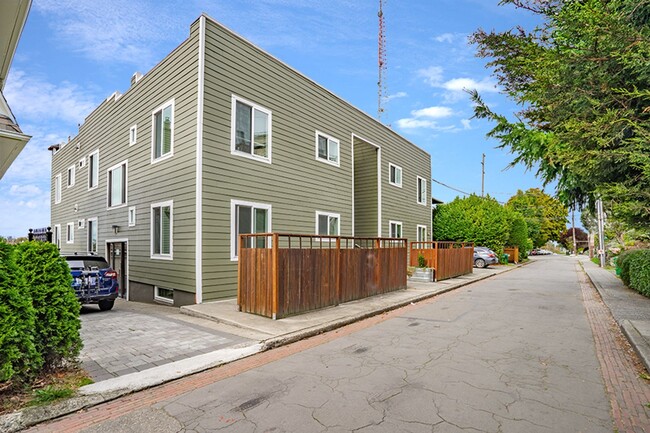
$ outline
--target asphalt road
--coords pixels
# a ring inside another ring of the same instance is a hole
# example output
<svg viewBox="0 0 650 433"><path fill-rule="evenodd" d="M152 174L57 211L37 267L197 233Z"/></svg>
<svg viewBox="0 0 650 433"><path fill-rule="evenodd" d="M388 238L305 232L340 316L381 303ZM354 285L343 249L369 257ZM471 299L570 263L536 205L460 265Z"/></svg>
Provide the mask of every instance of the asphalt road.
<svg viewBox="0 0 650 433"><path fill-rule="evenodd" d="M458 290L417 306L376 325L180 395L84 430L88 432L338 432L357 431L380 432L613 432L613 423L591 331L584 308L574 262L563 257L549 257L522 268Z"/></svg>

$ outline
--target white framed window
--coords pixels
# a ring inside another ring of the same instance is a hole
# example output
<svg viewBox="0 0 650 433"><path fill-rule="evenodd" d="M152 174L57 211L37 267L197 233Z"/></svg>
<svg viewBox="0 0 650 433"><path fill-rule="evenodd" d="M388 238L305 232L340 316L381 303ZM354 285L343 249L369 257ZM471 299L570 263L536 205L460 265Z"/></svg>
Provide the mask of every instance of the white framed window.
<svg viewBox="0 0 650 433"><path fill-rule="evenodd" d="M61 224L56 224L58 225L54 225L53 239L53 243L57 246L56 247L60 249L61 245Z"/></svg>
<svg viewBox="0 0 650 433"><path fill-rule="evenodd" d="M95 189L98 185L99 171L99 151L97 150L90 154L88 158L89 170L88 169L89 174L88 181L88 189Z"/></svg>
<svg viewBox="0 0 650 433"><path fill-rule="evenodd" d="M129 144L130 146L136 144L137 140L137 125L134 125L130 127L129 134Z"/></svg>
<svg viewBox="0 0 650 433"><path fill-rule="evenodd" d="M315 233L320 235L339 236L340 234L340 214L316 211L316 231Z"/></svg>
<svg viewBox="0 0 650 433"><path fill-rule="evenodd" d="M239 234L262 233L269 233L272 227L271 220L271 205L267 204L255 203L235 200L231 200L231 260L238 260ZM266 238L257 238L256 243L256 247L261 248L268 246ZM251 239L248 246L252 246L252 241Z"/></svg>
<svg viewBox="0 0 650 433"><path fill-rule="evenodd" d="M77 222L77 228L80 229L84 229L85 227L85 220L83 219L79 219Z"/></svg>
<svg viewBox="0 0 650 433"><path fill-rule="evenodd" d="M86 160L87 159L83 158L79 160L78 165L80 169L85 167Z"/></svg>
<svg viewBox="0 0 650 433"><path fill-rule="evenodd" d="M396 221L389 221L389 237L394 238L402 238L402 222Z"/></svg>
<svg viewBox="0 0 650 433"><path fill-rule="evenodd" d="M87 218L87 251L97 253L98 249L98 220L95 216L95 218Z"/></svg>
<svg viewBox="0 0 650 433"><path fill-rule="evenodd" d="M173 260L173 201L164 201L166 202L155 203L151 205L151 258L156 259Z"/></svg>
<svg viewBox="0 0 650 433"><path fill-rule="evenodd" d="M340 166L339 158L340 142L334 138L317 131L316 132L316 159L336 166Z"/></svg>
<svg viewBox="0 0 650 433"><path fill-rule="evenodd" d="M389 163L389 182L390 184L398 187L402 187L402 168L391 163Z"/></svg>
<svg viewBox="0 0 650 433"><path fill-rule="evenodd" d="M57 204L61 202L61 198L62 178L62 173L61 175L60 173L56 175L54 189L55 189L54 194L54 203Z"/></svg>
<svg viewBox="0 0 650 433"><path fill-rule="evenodd" d="M272 136L271 132L272 116L272 111L233 95L232 100L231 150L231 154L242 156L256 160L271 163L271 148Z"/></svg>
<svg viewBox="0 0 650 433"><path fill-rule="evenodd" d="M107 181L108 185L107 190L107 198L108 208L120 207L126 204L127 200L127 174L128 162L126 161L112 167L107 170Z"/></svg>
<svg viewBox="0 0 650 433"><path fill-rule="evenodd" d="M173 304L173 293L174 293L173 289L164 288L156 286L155 285L154 300L156 301L171 304Z"/></svg>
<svg viewBox="0 0 650 433"><path fill-rule="evenodd" d="M417 242L426 242L427 240L427 226L423 225L417 225L417 234L416 238Z"/></svg>
<svg viewBox="0 0 650 433"><path fill-rule="evenodd" d="M74 242L74 224L74 222L67 223L66 238L66 243L69 244L73 244Z"/></svg>
<svg viewBox="0 0 650 433"><path fill-rule="evenodd" d="M71 165L67 170L67 188L74 186L75 182L75 165Z"/></svg>
<svg viewBox="0 0 650 433"><path fill-rule="evenodd" d="M152 112L152 163L154 163L169 158L173 155L174 129L174 98L161 106Z"/></svg>
<svg viewBox="0 0 650 433"><path fill-rule="evenodd" d="M132 206L128 208L128 227L132 227L136 225L136 206Z"/></svg>
<svg viewBox="0 0 650 433"><path fill-rule="evenodd" d="M426 179L423 178L418 176L417 179L417 202L418 204L427 205L427 199L426 201L427 191L427 184Z"/></svg>

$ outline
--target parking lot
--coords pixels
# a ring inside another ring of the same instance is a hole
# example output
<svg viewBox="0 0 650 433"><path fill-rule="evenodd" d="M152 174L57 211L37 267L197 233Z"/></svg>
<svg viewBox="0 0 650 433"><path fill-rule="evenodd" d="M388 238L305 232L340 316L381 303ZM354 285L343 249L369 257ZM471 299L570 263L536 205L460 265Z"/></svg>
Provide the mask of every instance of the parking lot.
<svg viewBox="0 0 650 433"><path fill-rule="evenodd" d="M251 341L242 330L233 329L209 320L182 315L177 307L130 302L118 298L112 311L100 311L96 305L83 306L81 313L83 347L80 358L83 367L96 382L131 373Z"/></svg>

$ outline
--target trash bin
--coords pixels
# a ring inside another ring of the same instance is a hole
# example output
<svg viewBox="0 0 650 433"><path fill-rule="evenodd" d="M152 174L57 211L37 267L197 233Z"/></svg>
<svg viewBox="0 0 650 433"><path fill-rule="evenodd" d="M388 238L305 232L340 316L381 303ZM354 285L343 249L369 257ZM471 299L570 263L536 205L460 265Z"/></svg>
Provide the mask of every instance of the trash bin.
<svg viewBox="0 0 650 433"><path fill-rule="evenodd" d="M612 264L614 265L616 275L620 277L622 269L621 271L621 269L618 265L617 261L618 257L614 257L610 260L612 260Z"/></svg>
<svg viewBox="0 0 650 433"><path fill-rule="evenodd" d="M504 253L503 255L502 253L501 262L503 264L507 264L509 261L509 254Z"/></svg>

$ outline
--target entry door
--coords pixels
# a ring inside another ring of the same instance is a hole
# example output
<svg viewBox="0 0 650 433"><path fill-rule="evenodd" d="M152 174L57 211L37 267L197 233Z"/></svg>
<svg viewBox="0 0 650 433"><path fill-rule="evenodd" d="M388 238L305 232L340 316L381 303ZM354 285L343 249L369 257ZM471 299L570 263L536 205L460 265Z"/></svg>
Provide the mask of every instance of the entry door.
<svg viewBox="0 0 650 433"><path fill-rule="evenodd" d="M112 242L108 244L109 254L109 263L113 269L117 272L119 285L119 297L125 298L127 294L127 286L126 286L128 279L126 274L127 270L126 262L127 256L127 242Z"/></svg>

